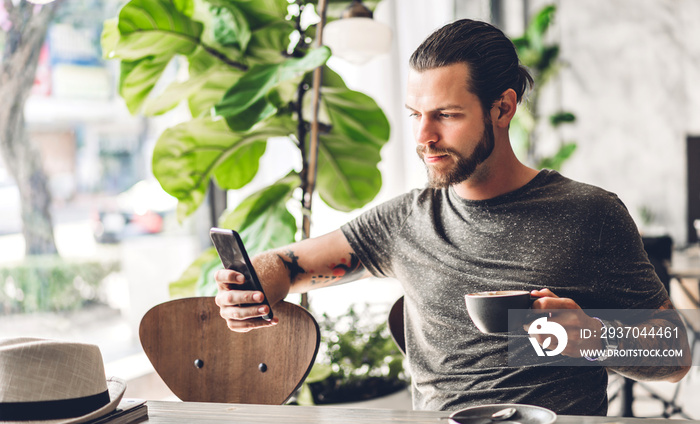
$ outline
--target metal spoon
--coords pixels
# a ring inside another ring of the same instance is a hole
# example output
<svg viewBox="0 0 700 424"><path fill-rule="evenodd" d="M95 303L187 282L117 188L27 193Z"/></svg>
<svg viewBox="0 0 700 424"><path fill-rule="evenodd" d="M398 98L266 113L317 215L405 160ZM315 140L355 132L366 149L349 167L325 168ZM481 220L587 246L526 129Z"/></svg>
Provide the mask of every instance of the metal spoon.
<svg viewBox="0 0 700 424"><path fill-rule="evenodd" d="M508 407L498 411L494 413L489 416L482 418L487 418L494 422L507 420L513 416L517 412L516 408L512 407ZM463 417L455 416L453 417L441 417L438 419L462 418L480 418L478 417Z"/></svg>
<svg viewBox="0 0 700 424"><path fill-rule="evenodd" d="M516 408L512 407L508 407L508 408L503 409L494 413L490 417L492 421L501 421L506 420L512 417L516 412Z"/></svg>

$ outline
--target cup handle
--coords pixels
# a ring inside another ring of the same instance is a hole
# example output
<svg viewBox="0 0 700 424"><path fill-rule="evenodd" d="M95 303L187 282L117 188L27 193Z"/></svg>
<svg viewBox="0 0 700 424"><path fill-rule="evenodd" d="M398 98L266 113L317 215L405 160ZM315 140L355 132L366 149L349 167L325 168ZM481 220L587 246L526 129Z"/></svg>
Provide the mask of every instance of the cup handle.
<svg viewBox="0 0 700 424"><path fill-rule="evenodd" d="M529 308L530 308L525 315L525 319L529 321L533 321L538 318L550 316L549 312L538 312L535 310L531 309L533 304L535 300L540 299L540 297L538 297L530 295L529 304Z"/></svg>

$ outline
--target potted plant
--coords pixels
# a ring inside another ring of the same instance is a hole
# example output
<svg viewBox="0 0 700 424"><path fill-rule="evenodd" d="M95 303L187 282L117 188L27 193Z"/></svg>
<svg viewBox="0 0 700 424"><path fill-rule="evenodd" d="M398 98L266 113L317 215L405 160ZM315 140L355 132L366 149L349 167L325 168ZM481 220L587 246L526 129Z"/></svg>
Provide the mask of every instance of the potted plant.
<svg viewBox="0 0 700 424"><path fill-rule="evenodd" d="M345 315L333 319L325 313L319 322L324 343L321 347L314 366L296 398L297 403L303 405L315 405L363 401L389 395L406 388L409 383L409 377L404 367L404 357L391 337L386 321L386 313L357 313L357 307L353 305ZM371 306L365 304L364 308L367 312Z"/></svg>

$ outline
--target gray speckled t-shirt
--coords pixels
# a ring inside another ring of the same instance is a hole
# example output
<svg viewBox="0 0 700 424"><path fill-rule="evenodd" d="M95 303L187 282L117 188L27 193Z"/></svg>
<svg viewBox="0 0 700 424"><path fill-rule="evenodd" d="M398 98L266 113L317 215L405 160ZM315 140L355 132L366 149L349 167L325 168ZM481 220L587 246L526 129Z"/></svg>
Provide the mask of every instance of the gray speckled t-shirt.
<svg viewBox="0 0 700 424"><path fill-rule="evenodd" d="M532 181L515 191L489 200L473 201L462 199L451 189L417 189L374 208L342 227L342 231L365 267L375 276L396 278L402 283L405 293L405 315L407 356L412 378L414 409L452 411L479 404L515 402L544 406L562 414L585 415L605 415L607 408L607 375L603 367L550 366L507 367L507 336L481 334L468 317L464 301L464 294L489 290L528 290L550 288L557 296L573 298L582 308L597 309L637 308L652 309L659 307L668 296L648 260L638 231L626 208L616 196L599 188L567 179L555 171L543 170Z"/></svg>

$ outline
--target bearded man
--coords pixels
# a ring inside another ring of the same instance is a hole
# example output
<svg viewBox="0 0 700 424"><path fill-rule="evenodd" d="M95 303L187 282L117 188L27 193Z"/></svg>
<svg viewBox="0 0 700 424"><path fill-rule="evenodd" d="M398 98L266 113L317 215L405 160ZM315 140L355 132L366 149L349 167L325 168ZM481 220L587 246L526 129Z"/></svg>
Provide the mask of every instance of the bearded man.
<svg viewBox="0 0 700 424"><path fill-rule="evenodd" d="M581 358L581 346L606 347L600 336L584 340L577 336L582 329L600 335L605 323L582 312L582 308L670 310L673 305L649 262L633 220L617 196L602 189L568 179L554 170L536 170L519 162L512 149L507 130L519 104L533 79L519 61L512 42L498 29L489 24L468 19L453 22L432 33L411 56L406 100L418 153L427 168L429 188L416 189L376 207L329 234L254 256L253 262L272 307L290 292L301 292L369 277L391 277L401 281L405 294L405 327L406 347L415 409L452 411L479 404L520 403L539 405L567 415L605 415L607 410L607 375L604 357ZM528 290L536 299L531 308L563 311L551 319L568 322L569 342L562 355L585 361L600 361L598 366L507 366L508 335L481 333L465 314L464 294L498 290ZM234 271L220 270L216 277L219 289L216 300L231 331L262 331L278 322L259 319L269 312L267 306L247 306L262 301L262 292L235 290L244 278ZM641 367L617 366L612 369L634 379L679 381L687 372L688 366ZM624 342L614 348L655 348L658 340L648 339ZM335 263L346 265L340 274Z"/></svg>

